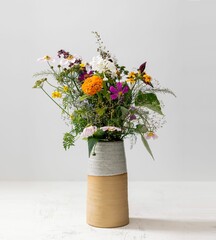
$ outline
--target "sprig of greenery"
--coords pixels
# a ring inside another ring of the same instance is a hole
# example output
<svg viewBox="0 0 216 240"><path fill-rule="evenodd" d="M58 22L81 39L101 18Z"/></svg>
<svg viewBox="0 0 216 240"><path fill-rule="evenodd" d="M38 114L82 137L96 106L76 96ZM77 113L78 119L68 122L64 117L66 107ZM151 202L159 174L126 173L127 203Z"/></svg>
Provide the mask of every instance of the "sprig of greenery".
<svg viewBox="0 0 216 240"><path fill-rule="evenodd" d="M157 93L170 94L174 96L175 97L177 97L175 93L171 90L167 88L160 88L162 89L158 88L153 88L146 90L149 92Z"/></svg>

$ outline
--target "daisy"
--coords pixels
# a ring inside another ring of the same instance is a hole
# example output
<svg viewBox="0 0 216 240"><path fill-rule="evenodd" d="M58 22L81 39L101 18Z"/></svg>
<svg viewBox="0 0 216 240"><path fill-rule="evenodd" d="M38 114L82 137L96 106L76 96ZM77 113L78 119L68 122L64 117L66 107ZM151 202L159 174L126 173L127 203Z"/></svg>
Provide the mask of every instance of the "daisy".
<svg viewBox="0 0 216 240"><path fill-rule="evenodd" d="M55 59L47 55L45 55L45 56L37 59L37 61L48 62L55 62Z"/></svg>

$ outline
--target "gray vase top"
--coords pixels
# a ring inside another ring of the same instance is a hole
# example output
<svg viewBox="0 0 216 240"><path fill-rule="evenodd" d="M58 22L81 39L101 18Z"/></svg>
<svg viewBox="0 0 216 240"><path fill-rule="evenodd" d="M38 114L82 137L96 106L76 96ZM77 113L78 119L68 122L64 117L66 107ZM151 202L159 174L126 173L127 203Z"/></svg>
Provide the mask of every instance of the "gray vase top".
<svg viewBox="0 0 216 240"><path fill-rule="evenodd" d="M104 142L101 141L96 144L94 152L93 150L88 161L88 175L97 176L110 176L122 174L127 172L126 161L124 146L124 141Z"/></svg>

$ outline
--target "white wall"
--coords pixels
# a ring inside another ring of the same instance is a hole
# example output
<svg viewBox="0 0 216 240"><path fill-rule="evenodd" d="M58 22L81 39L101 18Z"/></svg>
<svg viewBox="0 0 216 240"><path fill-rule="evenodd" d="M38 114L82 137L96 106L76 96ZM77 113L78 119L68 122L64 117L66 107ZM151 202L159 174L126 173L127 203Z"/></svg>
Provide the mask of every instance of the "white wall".
<svg viewBox="0 0 216 240"><path fill-rule="evenodd" d="M1 82L0 97L0 107L1 111L0 122L0 179L82 180L86 178L87 149L86 142L80 140L73 149L65 152L62 147L62 135L67 130L61 118L59 111L41 91L31 89L34 82L32 74L45 68L35 60L45 54L53 55L61 48L81 55L89 61L96 53L96 46L91 31L96 30L100 32L108 48L117 56L120 63L129 67L136 67L144 61L148 60L148 72L160 81L161 85L169 87L175 91L179 98L161 96L166 106L164 110L167 116L167 124L159 133L159 140L150 143L157 161L152 161L139 140L132 150L129 149L130 142L126 141L126 149L129 175L131 180L207 180L216 180L215 136L216 132L216 81L215 77L216 73L216 14L216 1L180 0L134 0L124 1L111 0L107 1L95 0L70 1L44 0L31 1L27 0L14 1L8 0L1 4L0 15L0 41L1 65L0 78Z"/></svg>

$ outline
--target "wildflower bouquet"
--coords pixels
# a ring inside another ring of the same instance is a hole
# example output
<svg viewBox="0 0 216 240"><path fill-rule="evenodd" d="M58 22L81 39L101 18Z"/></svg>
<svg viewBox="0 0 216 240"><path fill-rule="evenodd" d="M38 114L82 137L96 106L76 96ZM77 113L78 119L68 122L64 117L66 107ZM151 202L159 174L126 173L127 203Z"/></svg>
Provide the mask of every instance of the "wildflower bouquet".
<svg viewBox="0 0 216 240"><path fill-rule="evenodd" d="M91 62L84 61L80 56L72 54L63 50L58 51L58 55L57 59L46 56L37 60L48 63L49 69L34 75L42 77L35 82L34 88L40 88L62 111L62 115L71 128L70 131L64 134L63 143L64 148L67 149L74 144L77 137L81 135L84 139L88 140L89 155L98 141L117 141L121 140L130 135L132 140L136 140L136 134L140 135L143 143L149 153L153 157L152 153L147 140L150 138L157 138L156 131L164 124L164 116L161 109L162 105L158 99L156 93L169 93L175 95L171 90L160 87L158 82L146 73L146 62L141 64L139 68L133 71L129 72L125 66L119 65L116 59L104 46L100 36L97 32L94 32L98 46L97 50L99 55L93 58ZM45 88L45 85L49 85L53 90L51 96ZM51 80L47 79L52 76Z"/></svg>

